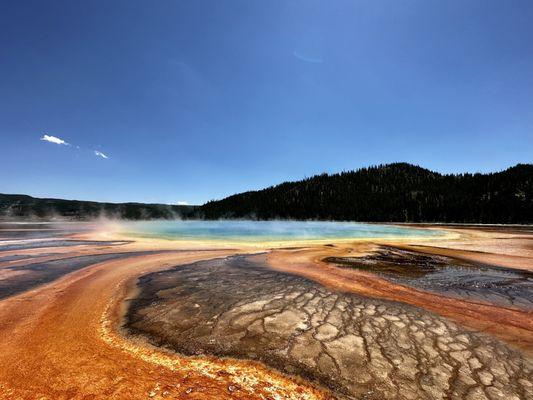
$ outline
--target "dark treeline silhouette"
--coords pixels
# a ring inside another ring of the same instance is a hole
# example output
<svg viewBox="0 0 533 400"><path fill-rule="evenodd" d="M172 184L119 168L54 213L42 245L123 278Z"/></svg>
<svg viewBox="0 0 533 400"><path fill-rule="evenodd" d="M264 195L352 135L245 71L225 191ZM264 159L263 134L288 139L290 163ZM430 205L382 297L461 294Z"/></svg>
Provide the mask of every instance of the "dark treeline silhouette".
<svg viewBox="0 0 533 400"><path fill-rule="evenodd" d="M440 174L405 162L360 169L356 171L319 175L296 182L288 182L261 190L237 194L218 201L211 201L201 206L187 206L133 203L102 203L85 201L35 198L23 195L0 195L0 219L50 219L56 217L74 220L86 220L102 216L130 220L151 219L199 218L208 219L286 219L305 220L309 219L378 222L438 222L461 223L533 223L533 164L519 164L502 172L483 174Z"/></svg>
<svg viewBox="0 0 533 400"><path fill-rule="evenodd" d="M443 222L466 223L533 223L533 164L519 164L502 172L483 174L440 174L427 169L405 163L396 163L360 169L356 171L319 175L296 182L288 182L257 191L252 191L234 195L218 201L210 201L200 208L203 218L210 219L226 218L285 219L303 220L307 219L386 222Z"/></svg>
<svg viewBox="0 0 533 400"><path fill-rule="evenodd" d="M133 203L105 203L86 201L36 198L25 195L0 194L0 217L4 219L26 219L30 220L41 219L47 220L57 218L72 220L87 220L102 217L134 220L167 219L185 218L192 215L197 207L191 206Z"/></svg>

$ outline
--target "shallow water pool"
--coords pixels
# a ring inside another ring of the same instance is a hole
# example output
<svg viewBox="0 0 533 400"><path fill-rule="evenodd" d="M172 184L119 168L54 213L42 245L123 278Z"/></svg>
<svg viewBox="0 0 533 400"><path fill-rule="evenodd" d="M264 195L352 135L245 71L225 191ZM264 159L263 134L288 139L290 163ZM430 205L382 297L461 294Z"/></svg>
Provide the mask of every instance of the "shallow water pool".
<svg viewBox="0 0 533 400"><path fill-rule="evenodd" d="M278 241L295 241L376 238L430 237L441 235L440 231L387 225L346 222L302 221L231 221L227 220L209 221L196 221L155 221L129 222L122 224L121 230L128 234L139 237L178 240L207 240L259 242Z"/></svg>

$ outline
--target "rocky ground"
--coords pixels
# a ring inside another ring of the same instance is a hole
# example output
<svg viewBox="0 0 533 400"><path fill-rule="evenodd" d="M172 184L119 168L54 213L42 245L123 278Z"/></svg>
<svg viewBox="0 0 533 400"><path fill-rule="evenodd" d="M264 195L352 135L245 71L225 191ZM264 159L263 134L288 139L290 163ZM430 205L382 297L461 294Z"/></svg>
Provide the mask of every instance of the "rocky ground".
<svg viewBox="0 0 533 400"><path fill-rule="evenodd" d="M501 227L486 231L470 228L450 228L451 235L430 239L346 241L318 244L290 242L273 249L266 242L231 249L226 245L215 248L212 243L142 240L119 236L106 229L94 231L68 224L0 224L0 399L245 399L489 399L532 399L533 320L531 278L533 267L533 234Z"/></svg>
<svg viewBox="0 0 533 400"><path fill-rule="evenodd" d="M396 302L373 299L355 294L334 291L303 277L275 271L265 266L265 255L239 256L200 262L146 275L139 280L140 294L131 304L126 326L131 333L145 335L154 343L190 355L208 354L257 360L289 374L295 374L329 388L338 398L372 399L533 399L532 362L518 351L491 337L470 330L426 310Z"/></svg>
<svg viewBox="0 0 533 400"><path fill-rule="evenodd" d="M533 312L533 271L495 266L483 263L460 260L445 256L428 254L405 250L389 246L380 246L378 250L366 256L358 257L328 257L324 261L346 268L351 268L369 272L383 277L393 282L449 296L476 301L481 301L506 307L514 307Z"/></svg>

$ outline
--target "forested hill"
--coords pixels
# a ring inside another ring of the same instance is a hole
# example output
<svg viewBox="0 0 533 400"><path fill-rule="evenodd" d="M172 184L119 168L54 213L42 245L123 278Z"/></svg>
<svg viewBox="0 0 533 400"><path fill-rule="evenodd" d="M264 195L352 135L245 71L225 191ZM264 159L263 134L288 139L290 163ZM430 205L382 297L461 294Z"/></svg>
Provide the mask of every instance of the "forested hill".
<svg viewBox="0 0 533 400"><path fill-rule="evenodd" d="M218 201L211 201L201 207L202 216L207 219L226 218L350 220L357 221L392 222L444 222L467 223L533 223L533 164L519 164L502 172L483 174L440 174L427 169L405 163L395 163L334 174L323 174L295 182L288 182L261 190L237 194Z"/></svg>
<svg viewBox="0 0 533 400"><path fill-rule="evenodd" d="M189 206L158 204L130 203L106 203L87 201L40 198L35 198L27 195L5 194L0 194L0 219L31 220L41 219L46 220L54 219L85 220L101 217L136 220L145 219L172 219L190 216L197 208L193 206Z"/></svg>
<svg viewBox="0 0 533 400"><path fill-rule="evenodd" d="M212 201L200 206L187 206L133 203L104 203L85 201L36 198L24 195L12 195L0 194L0 219L45 219L58 218L74 220L84 220L96 218L100 216L125 219L151 219L198 218L213 219L224 218L345 220L375 222L439 222L470 223L533 223L533 164L520 164L499 173L445 175L405 163L396 163L330 175L324 174L295 182L288 182L258 191L252 191L234 195L219 201Z"/></svg>

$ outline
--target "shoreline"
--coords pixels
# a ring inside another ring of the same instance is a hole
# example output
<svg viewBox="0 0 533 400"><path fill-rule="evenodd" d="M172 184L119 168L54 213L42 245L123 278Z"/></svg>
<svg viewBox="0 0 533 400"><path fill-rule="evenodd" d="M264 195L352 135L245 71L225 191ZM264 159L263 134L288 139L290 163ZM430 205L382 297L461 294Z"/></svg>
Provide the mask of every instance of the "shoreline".
<svg viewBox="0 0 533 400"><path fill-rule="evenodd" d="M61 382L69 381L77 396L95 393L99 399L110 386L120 395L161 397L165 391L177 398L190 398L201 387L207 390L195 396L222 398L260 398L260 393L308 393L309 398L328 398L328 394L301 377L285 375L254 361L219 358L211 356L189 357L163 351L129 335L121 329L124 316L136 291L139 278L154 271L166 271L176 266L207 259L264 251L270 270L301 276L338 293L355 293L371 298L373 303L385 299L414 305L464 325L487 336L503 339L522 353L529 364L533 361L533 327L524 325L524 316L532 314L498 307L491 307L500 314L482 313L483 305L434 295L408 286L395 285L373 274L343 270L323 262L325 255L346 254L357 257L374 254L381 246L388 245L436 254L440 251L468 259L517 262L516 253L522 254L521 259L532 261L533 257L529 253L533 235L499 230L495 233L471 229L449 228L449 236L428 238L412 237L404 240L372 239L338 241L326 240L322 243L282 242L278 248L266 245L213 247L204 242L175 242L139 239L116 246L92 245L7 251L1 255L31 255L30 263L67 257L115 252L153 251L155 253L101 262L66 274L46 284L0 301L0 334L9 339L0 345L0 363L12 367L0 373L0 398L27 397L29 393L40 393L43 397L64 398L68 392ZM113 231L70 233L66 239L101 241L118 241ZM0 270L27 264L27 259L0 262ZM57 377L45 373L29 374L30 370L47 371L54 367ZM213 372L207 375L197 372L210 365ZM113 376L122 376L120 383L109 380ZM468 315L476 324L460 320ZM245 381L238 381L237 373L245 377ZM132 374L136 367L145 372ZM89 353L79 352L83 348L88 348ZM503 240L507 241L505 246L497 245ZM127 370L122 369L121 364L129 365ZM179 387L170 382L183 382ZM507 336L501 334L504 329L508 330ZM478 311L471 315L472 306ZM518 326L511 318L518 318ZM238 390L229 391L231 385ZM529 264L521 266L529 270Z"/></svg>

